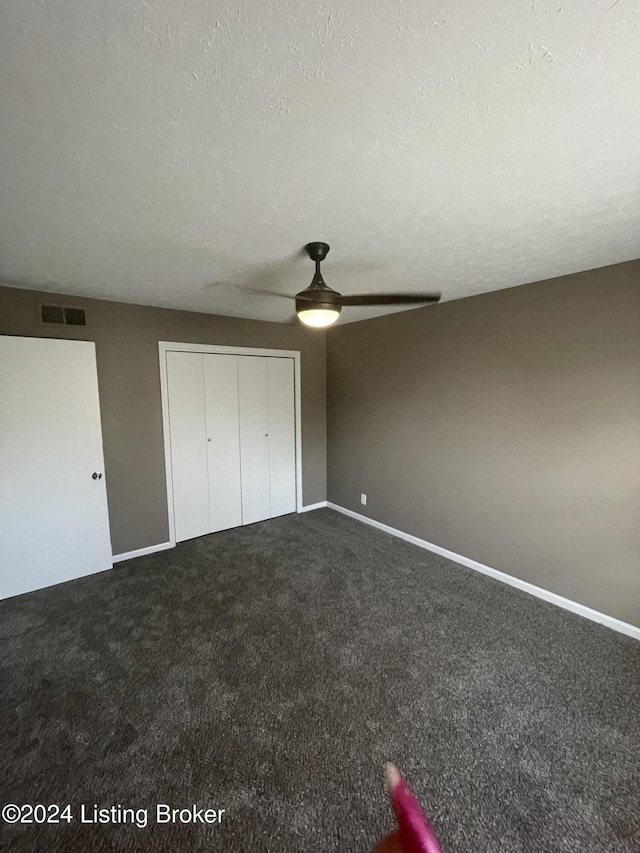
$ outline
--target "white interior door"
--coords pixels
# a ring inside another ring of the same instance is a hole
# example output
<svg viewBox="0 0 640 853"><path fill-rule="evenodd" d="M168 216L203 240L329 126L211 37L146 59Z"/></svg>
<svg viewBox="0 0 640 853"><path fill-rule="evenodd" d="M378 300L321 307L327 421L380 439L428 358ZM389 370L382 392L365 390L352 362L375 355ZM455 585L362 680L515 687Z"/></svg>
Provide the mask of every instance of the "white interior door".
<svg viewBox="0 0 640 853"><path fill-rule="evenodd" d="M268 387L270 486L270 498L271 518L296 511L295 427L294 363L292 358L271 358L267 358Z"/></svg>
<svg viewBox="0 0 640 853"><path fill-rule="evenodd" d="M238 356L238 376L242 498L242 524L249 524L271 517L270 496L269 444L267 357Z"/></svg>
<svg viewBox="0 0 640 853"><path fill-rule="evenodd" d="M204 357L202 353L182 352L167 352L167 382L173 489L173 505L176 541L182 541L210 533L208 471L204 378Z"/></svg>
<svg viewBox="0 0 640 853"><path fill-rule="evenodd" d="M240 442L238 399L238 358L232 355L204 354L204 374L206 405L207 447L209 494L210 533L240 526L242 521Z"/></svg>
<svg viewBox="0 0 640 853"><path fill-rule="evenodd" d="M95 351L93 342L1 336L0 341L0 598L12 596L111 568L112 560L105 481Z"/></svg>

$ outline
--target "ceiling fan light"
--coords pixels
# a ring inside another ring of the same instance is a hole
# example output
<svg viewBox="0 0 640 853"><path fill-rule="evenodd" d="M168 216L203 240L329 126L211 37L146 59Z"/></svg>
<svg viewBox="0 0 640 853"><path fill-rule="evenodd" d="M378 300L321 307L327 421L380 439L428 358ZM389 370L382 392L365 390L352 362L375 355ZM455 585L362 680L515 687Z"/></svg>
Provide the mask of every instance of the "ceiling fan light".
<svg viewBox="0 0 640 853"><path fill-rule="evenodd" d="M339 316L340 312L337 308L304 308L297 311L298 317L302 323L309 326L318 328L327 327L335 323Z"/></svg>

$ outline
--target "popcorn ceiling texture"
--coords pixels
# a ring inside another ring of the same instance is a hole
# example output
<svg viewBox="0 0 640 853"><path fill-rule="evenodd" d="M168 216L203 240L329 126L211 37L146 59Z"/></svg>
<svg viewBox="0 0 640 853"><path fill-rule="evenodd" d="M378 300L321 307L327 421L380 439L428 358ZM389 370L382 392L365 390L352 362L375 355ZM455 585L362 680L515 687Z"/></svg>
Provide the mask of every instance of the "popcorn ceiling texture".
<svg viewBox="0 0 640 853"><path fill-rule="evenodd" d="M288 320L292 308L285 300L260 298L238 288L242 282L293 294L309 282L313 268L298 251L307 240L324 239L333 246L324 271L329 285L347 291L437 289L451 299L632 259L640 256L640 112L636 107L640 70L640 10L634 0L507 3L479 1L444 4L414 0L393 3L260 1L131 0L4 0L0 14L0 107L4 119L0 131L0 277L14 285L270 320ZM386 313L388 309L344 310L343 322Z"/></svg>

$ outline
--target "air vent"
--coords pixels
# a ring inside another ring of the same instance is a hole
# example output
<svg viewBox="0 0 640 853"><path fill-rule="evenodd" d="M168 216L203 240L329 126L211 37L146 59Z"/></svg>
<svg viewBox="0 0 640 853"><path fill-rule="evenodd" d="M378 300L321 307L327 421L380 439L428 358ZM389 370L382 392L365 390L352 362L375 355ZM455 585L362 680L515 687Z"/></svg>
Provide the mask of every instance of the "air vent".
<svg viewBox="0 0 640 853"><path fill-rule="evenodd" d="M67 307L56 305L41 305L41 319L44 324L63 324L77 326L86 326L86 321L85 310L80 308Z"/></svg>
<svg viewBox="0 0 640 853"><path fill-rule="evenodd" d="M86 325L85 313L84 309L76 308L65 308L64 311L65 319L65 323L69 325L82 326Z"/></svg>
<svg viewBox="0 0 640 853"><path fill-rule="evenodd" d="M45 323L64 324L64 310L61 306L42 305L42 322Z"/></svg>

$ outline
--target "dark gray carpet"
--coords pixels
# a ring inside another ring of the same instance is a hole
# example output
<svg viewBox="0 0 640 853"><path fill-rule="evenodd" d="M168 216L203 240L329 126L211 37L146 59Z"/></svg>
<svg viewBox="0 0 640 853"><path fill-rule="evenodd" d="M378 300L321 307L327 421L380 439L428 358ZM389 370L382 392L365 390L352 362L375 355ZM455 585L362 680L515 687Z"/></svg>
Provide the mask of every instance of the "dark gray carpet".
<svg viewBox="0 0 640 853"><path fill-rule="evenodd" d="M75 819L70 825L2 827L4 849L11 851L308 851L364 853L393 825L382 787L383 763L391 759L404 771L427 810L447 852L640 851L640 644L330 511L322 510L210 536L118 566L109 572L0 603L2 692L2 802L71 804ZM220 826L80 825L79 804L152 808L157 803L227 809Z"/></svg>

